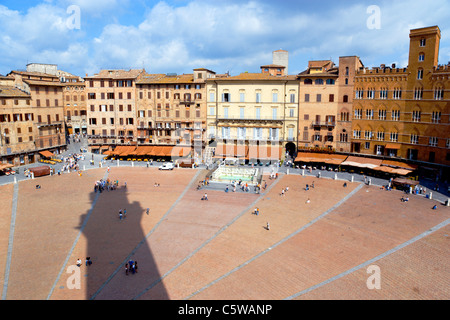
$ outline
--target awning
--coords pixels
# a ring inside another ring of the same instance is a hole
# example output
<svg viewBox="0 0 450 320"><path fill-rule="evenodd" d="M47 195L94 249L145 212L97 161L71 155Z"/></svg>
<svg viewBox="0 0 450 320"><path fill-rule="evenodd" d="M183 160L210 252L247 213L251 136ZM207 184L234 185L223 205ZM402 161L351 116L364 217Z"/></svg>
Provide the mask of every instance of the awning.
<svg viewBox="0 0 450 320"><path fill-rule="evenodd" d="M124 147L124 148L120 154L118 155L123 156L128 156L130 155L135 151L136 147L131 147L131 146L129 147Z"/></svg>
<svg viewBox="0 0 450 320"><path fill-rule="evenodd" d="M191 148L189 147L184 147L176 146L172 149L171 154L171 156L178 157L188 157L191 152Z"/></svg>
<svg viewBox="0 0 450 320"><path fill-rule="evenodd" d="M109 150L106 151L105 152L104 150L103 155L107 155L108 156L112 155L113 151Z"/></svg>
<svg viewBox="0 0 450 320"><path fill-rule="evenodd" d="M297 157L294 162L316 163L324 163L334 165L338 165L343 164L343 162L348 158L345 155L331 154L309 153L298 153Z"/></svg>
<svg viewBox="0 0 450 320"><path fill-rule="evenodd" d="M48 151L42 151L38 153L47 158L50 158L54 156L54 154L52 152Z"/></svg>
<svg viewBox="0 0 450 320"><path fill-rule="evenodd" d="M409 164L397 161L388 160L384 160L381 165L391 167L404 169L411 170L415 170L419 167L417 165Z"/></svg>
<svg viewBox="0 0 450 320"><path fill-rule="evenodd" d="M367 158L349 156L345 161L340 164L350 166L356 167L373 169L381 166L382 160Z"/></svg>
<svg viewBox="0 0 450 320"><path fill-rule="evenodd" d="M399 150L401 146L400 144L395 144L389 143L391 144L387 144L385 148L388 149L390 149Z"/></svg>
<svg viewBox="0 0 450 320"><path fill-rule="evenodd" d="M0 163L0 170L4 170L7 169L15 167L11 164L7 163L6 164L4 163Z"/></svg>

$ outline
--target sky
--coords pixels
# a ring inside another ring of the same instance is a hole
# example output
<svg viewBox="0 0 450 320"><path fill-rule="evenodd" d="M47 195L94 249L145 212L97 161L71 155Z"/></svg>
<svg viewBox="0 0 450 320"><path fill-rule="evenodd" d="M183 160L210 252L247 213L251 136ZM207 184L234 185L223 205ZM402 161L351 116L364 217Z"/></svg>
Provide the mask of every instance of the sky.
<svg viewBox="0 0 450 320"><path fill-rule="evenodd" d="M42 63L57 64L59 69L79 76L92 75L103 69L144 69L150 73L192 73L194 68L206 68L216 72L237 75L243 72L260 72L260 66L272 63L272 52L281 49L289 51L289 74L297 74L305 70L310 60L331 60L338 64L340 56L358 56L366 67L396 64L399 68L408 66L409 34L411 29L438 25L442 34L439 59L439 63L446 64L450 61L450 0L398 0L394 1L374 0L309 1L297 0L163 0L0 0L0 74L6 75L13 70L24 70L28 63Z"/></svg>

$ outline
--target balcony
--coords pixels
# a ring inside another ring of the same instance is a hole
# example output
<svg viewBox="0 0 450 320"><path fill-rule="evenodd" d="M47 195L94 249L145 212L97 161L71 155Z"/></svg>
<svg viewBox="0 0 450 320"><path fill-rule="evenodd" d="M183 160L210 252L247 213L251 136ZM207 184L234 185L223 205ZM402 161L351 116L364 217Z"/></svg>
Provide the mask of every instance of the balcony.
<svg viewBox="0 0 450 320"><path fill-rule="evenodd" d="M336 126L336 122L332 121L327 121L323 122L319 121L316 121L312 123L312 127L319 127L334 128Z"/></svg>

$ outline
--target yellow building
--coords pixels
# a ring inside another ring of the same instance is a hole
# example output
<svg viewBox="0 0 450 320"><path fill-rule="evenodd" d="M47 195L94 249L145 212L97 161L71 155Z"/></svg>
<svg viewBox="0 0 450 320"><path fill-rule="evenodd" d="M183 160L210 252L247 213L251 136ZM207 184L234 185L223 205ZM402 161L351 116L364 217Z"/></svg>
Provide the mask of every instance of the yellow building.
<svg viewBox="0 0 450 320"><path fill-rule="evenodd" d="M285 152L295 155L297 148L298 91L298 82L295 76L273 76L262 73L243 73L237 76L218 77L207 80L207 134L209 142L216 141L218 146L215 155L223 158L236 156L249 161L280 160L285 158ZM221 144L230 146L226 151L220 148Z"/></svg>

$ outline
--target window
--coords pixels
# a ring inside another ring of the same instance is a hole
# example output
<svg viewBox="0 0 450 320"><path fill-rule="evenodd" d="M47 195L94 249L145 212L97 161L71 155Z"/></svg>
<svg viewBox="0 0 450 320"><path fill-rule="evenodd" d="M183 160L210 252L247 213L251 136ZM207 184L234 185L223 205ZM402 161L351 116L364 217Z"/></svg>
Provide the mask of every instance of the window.
<svg viewBox="0 0 450 320"><path fill-rule="evenodd" d="M347 112L341 112L340 117L340 121L344 121L348 122L349 120L349 113Z"/></svg>
<svg viewBox="0 0 450 320"><path fill-rule="evenodd" d="M237 127L238 131L238 138L239 140L243 140L246 139L246 128L239 127L238 129Z"/></svg>
<svg viewBox="0 0 450 320"><path fill-rule="evenodd" d="M313 82L312 79L305 79L304 81L304 85L312 85Z"/></svg>
<svg viewBox="0 0 450 320"><path fill-rule="evenodd" d="M273 93L272 96L272 102L278 102L278 93Z"/></svg>
<svg viewBox="0 0 450 320"><path fill-rule="evenodd" d="M425 54L424 53L420 53L419 56L419 62L423 62L425 59Z"/></svg>
<svg viewBox="0 0 450 320"><path fill-rule="evenodd" d="M399 121L400 119L400 111L398 110L393 110L392 113L392 120L395 121Z"/></svg>
<svg viewBox="0 0 450 320"><path fill-rule="evenodd" d="M378 116L379 120L386 120L386 110L379 110L378 112Z"/></svg>
<svg viewBox="0 0 450 320"><path fill-rule="evenodd" d="M370 142L365 142L365 149L370 149Z"/></svg>
<svg viewBox="0 0 450 320"><path fill-rule="evenodd" d="M242 107L240 109L240 119L245 119L245 109L246 108Z"/></svg>
<svg viewBox="0 0 450 320"><path fill-rule="evenodd" d="M423 96L423 89L421 88L416 88L414 91L414 99L417 100L422 100Z"/></svg>
<svg viewBox="0 0 450 320"><path fill-rule="evenodd" d="M366 119L368 120L372 120L373 118L373 114L374 114L372 109L367 109L366 112Z"/></svg>
<svg viewBox="0 0 450 320"><path fill-rule="evenodd" d="M245 102L245 93L240 93L240 102L243 102L241 103Z"/></svg>
<svg viewBox="0 0 450 320"><path fill-rule="evenodd" d="M334 102L334 94L330 94L329 97L329 102Z"/></svg>
<svg viewBox="0 0 450 320"><path fill-rule="evenodd" d="M395 88L393 92L393 99L399 100L400 98L401 100L402 94L402 90L398 88Z"/></svg>
<svg viewBox="0 0 450 320"><path fill-rule="evenodd" d="M449 149L450 149L450 139L447 139L446 142L446 148Z"/></svg>
<svg viewBox="0 0 450 320"><path fill-rule="evenodd" d="M370 99L374 99L375 97L375 91L372 87L372 89L369 89L367 93L367 98Z"/></svg>
<svg viewBox="0 0 450 320"><path fill-rule="evenodd" d="M386 88L382 88L380 91L380 99L387 99L388 97L388 90Z"/></svg>
<svg viewBox="0 0 450 320"><path fill-rule="evenodd" d="M259 119L257 120L261 119L261 108L257 108L255 109L256 115L256 119Z"/></svg>
<svg viewBox="0 0 450 320"><path fill-rule="evenodd" d="M215 114L215 107L209 107L209 112L210 116L214 116Z"/></svg>
<svg viewBox="0 0 450 320"><path fill-rule="evenodd" d="M384 141L385 137L385 133L383 132L379 132L381 131L377 132L377 140L380 141Z"/></svg>
<svg viewBox="0 0 450 320"><path fill-rule="evenodd" d="M324 83L323 79L316 79L315 81L315 85L323 85Z"/></svg>
<svg viewBox="0 0 450 320"><path fill-rule="evenodd" d="M262 128L254 128L253 133L253 138L256 140L261 140L263 135Z"/></svg>
<svg viewBox="0 0 450 320"><path fill-rule="evenodd" d="M296 95L294 94L290 94L290 103L295 103L296 99Z"/></svg>
<svg viewBox="0 0 450 320"><path fill-rule="evenodd" d="M410 143L413 144L418 144L419 142L419 136L415 134L411 134L410 139Z"/></svg>
<svg viewBox="0 0 450 320"><path fill-rule="evenodd" d="M260 103L261 101L261 93L256 93L256 103Z"/></svg>
<svg viewBox="0 0 450 320"><path fill-rule="evenodd" d="M348 95L344 95L343 97L343 101L344 103L348 103L349 102Z"/></svg>
<svg viewBox="0 0 450 320"><path fill-rule="evenodd" d="M362 89L357 89L355 92L355 99L363 99L364 97L364 90Z"/></svg>
<svg viewBox="0 0 450 320"><path fill-rule="evenodd" d="M333 79L327 79L326 82L327 85L335 85L335 80Z"/></svg>
<svg viewBox="0 0 450 320"><path fill-rule="evenodd" d="M209 102L214 102L215 100L215 94L214 93L210 93L209 98Z"/></svg>
<svg viewBox="0 0 450 320"><path fill-rule="evenodd" d="M440 123L441 119L441 112L432 112L432 123Z"/></svg>
<svg viewBox="0 0 450 320"><path fill-rule="evenodd" d="M316 99L317 102L321 102L321 94L317 94Z"/></svg>
<svg viewBox="0 0 450 320"><path fill-rule="evenodd" d="M420 122L421 118L421 112L419 111L413 111L412 114L412 121L415 122Z"/></svg>
<svg viewBox="0 0 450 320"><path fill-rule="evenodd" d="M393 142L398 142L398 133L396 132L392 132L390 135L390 141Z"/></svg>
<svg viewBox="0 0 450 320"><path fill-rule="evenodd" d="M277 108L273 108L272 111L272 118L273 120L277 120L278 118L278 110Z"/></svg>
<svg viewBox="0 0 450 320"><path fill-rule="evenodd" d="M222 96L222 102L230 102L230 94L228 93L223 93Z"/></svg>
<svg viewBox="0 0 450 320"><path fill-rule="evenodd" d="M294 116L295 118L295 109L289 109L289 117L293 118Z"/></svg>
<svg viewBox="0 0 450 320"><path fill-rule="evenodd" d="M371 140L373 137L373 132L369 131L365 131L365 139L367 140Z"/></svg>
<svg viewBox="0 0 450 320"><path fill-rule="evenodd" d="M229 111L228 113L229 108L228 107L224 107L224 117L226 120L229 116Z"/></svg>
<svg viewBox="0 0 450 320"><path fill-rule="evenodd" d="M420 47L425 47L426 45L426 39L421 39L420 42Z"/></svg>
<svg viewBox="0 0 450 320"><path fill-rule="evenodd" d="M348 85L349 84L349 80L347 77L345 80L345 85Z"/></svg>
<svg viewBox="0 0 450 320"><path fill-rule="evenodd" d="M346 133L340 133L339 142L347 143L348 141L348 134Z"/></svg>
<svg viewBox="0 0 450 320"><path fill-rule="evenodd" d="M423 78L423 69L419 69L418 72L417 78L418 80L422 80Z"/></svg>
<svg viewBox="0 0 450 320"><path fill-rule="evenodd" d="M310 95L309 94L305 94L305 102L310 102Z"/></svg>
<svg viewBox="0 0 450 320"><path fill-rule="evenodd" d="M353 138L356 139L360 139L361 137L361 131L359 130L354 130L353 133Z"/></svg>
<svg viewBox="0 0 450 320"><path fill-rule="evenodd" d="M438 138L436 137L430 137L429 140L429 145L433 147L437 147L438 145Z"/></svg>
<svg viewBox="0 0 450 320"><path fill-rule="evenodd" d="M443 100L444 95L444 91L443 88L436 88L434 92L434 99L437 100Z"/></svg>
<svg viewBox="0 0 450 320"><path fill-rule="evenodd" d="M362 119L362 110L360 109L355 109L354 114L355 112L354 117L354 118L358 120Z"/></svg>

